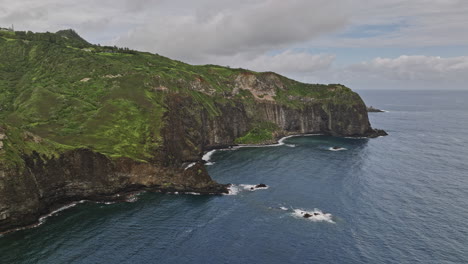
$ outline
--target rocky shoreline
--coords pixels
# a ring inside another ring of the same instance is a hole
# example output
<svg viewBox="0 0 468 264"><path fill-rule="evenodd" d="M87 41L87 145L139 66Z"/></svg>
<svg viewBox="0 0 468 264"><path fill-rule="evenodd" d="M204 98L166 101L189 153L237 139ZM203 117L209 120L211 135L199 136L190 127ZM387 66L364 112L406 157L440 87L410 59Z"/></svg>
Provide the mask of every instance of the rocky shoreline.
<svg viewBox="0 0 468 264"><path fill-rule="evenodd" d="M318 134L341 137L372 138L386 135L385 131L371 128L365 105L356 93L348 93L348 103L336 102L306 102L302 107L292 107L276 102L261 100L245 103L241 100L233 100L231 104L215 104L218 114L213 116L190 97L178 94L167 94L165 100L166 111L162 119L166 125L160 131L161 140L160 147L152 152L152 157L147 160L137 160L126 157L111 157L88 148L78 148L52 155L45 155L43 147L26 154L21 153L19 166L0 168L0 232L36 223L41 216L49 214L58 206L82 200L105 201L114 199L114 195L131 191L190 192L205 194L226 194L229 186L215 182L208 174L202 157L204 153L211 150L244 146L236 143L236 139L245 135L260 123L274 124L277 128L270 139L263 140L262 144L268 145L281 143L281 138L288 136L312 134ZM3 127L3 148L16 144L39 144L43 141L40 137L29 132L16 132L18 136L13 136L12 128Z"/></svg>
<svg viewBox="0 0 468 264"><path fill-rule="evenodd" d="M28 172L42 174L33 177L37 180L36 185L40 185L40 178L46 178L57 173L47 168L44 165L56 169L60 166L56 163L64 162L69 165L79 163L82 167L78 171L87 171L83 168L92 167L97 162L104 168L118 168L117 173L111 169L106 172L102 171L92 177L96 180L105 183L99 188L81 186L81 189L66 191L55 189L46 191L54 193L63 193L54 198L46 197L37 197L38 211L32 213L17 215L9 224L4 222L7 218L0 207L0 235L37 226L43 217L53 214L56 210L81 201L102 203L111 202L125 202L129 195L142 192L177 193L196 193L202 195L219 195L228 194L230 184L220 184L212 180L205 168L205 161L201 158L193 162L192 166L183 168L173 168L167 171L167 168L158 168L151 164L141 163L124 158L111 160L103 155L87 149L80 149L63 154L60 158L41 162L37 153L28 157L24 157L29 167ZM237 144L210 146L206 148L204 152L223 149L229 149L237 147L260 146L273 146L281 143L285 138L310 135L310 133L284 133L275 140L253 145L243 145ZM387 135L383 130L373 129L365 136L371 138ZM120 186L116 186L108 182L110 175L126 178L124 180L120 179ZM164 178L154 172L163 169L164 173L170 175L171 181L164 182ZM72 171L64 164L65 169L58 172L60 174ZM132 175L136 170L138 174ZM69 181L68 186L73 185ZM173 176L178 176L179 180ZM21 200L20 204L25 203Z"/></svg>
<svg viewBox="0 0 468 264"><path fill-rule="evenodd" d="M161 186L145 187L147 186L133 186L112 195L97 195L89 197L77 197L64 199L49 207L43 212L40 213L36 221L26 224L16 226L0 231L0 236L19 231L37 227L44 223L47 218L55 215L60 212L68 209L82 203L90 203L107 204L112 203L133 202L134 197L145 192L169 194L185 194L208 195L221 195L228 194L230 184L219 184L210 188L202 189L187 189L183 190L174 188L161 188Z"/></svg>
<svg viewBox="0 0 468 264"><path fill-rule="evenodd" d="M0 232L35 223L42 215L50 213L56 207L76 200L105 200L117 194L137 190L153 190L168 192L227 193L227 186L214 181L208 174L202 156L208 150L253 144L278 144L278 139L290 135L313 134L352 138L375 137L386 135L385 131L373 129L370 124L365 104L360 96L342 84L311 84L301 83L272 72L257 72L213 65L189 65L162 56L132 51L130 56L121 49L113 49L119 56L110 57L83 50L82 46L100 50L101 46L91 45L71 30L54 33L14 33L12 41L1 42L0 56L4 58L3 74L10 80L8 96L2 102L6 110L0 117ZM42 83L54 83L58 85L38 88L36 79L39 75Z"/></svg>

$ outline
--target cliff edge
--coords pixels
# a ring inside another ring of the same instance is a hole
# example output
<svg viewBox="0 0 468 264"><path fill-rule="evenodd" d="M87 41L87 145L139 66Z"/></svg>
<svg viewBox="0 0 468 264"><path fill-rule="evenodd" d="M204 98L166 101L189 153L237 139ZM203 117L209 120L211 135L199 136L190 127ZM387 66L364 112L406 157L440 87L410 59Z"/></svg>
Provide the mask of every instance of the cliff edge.
<svg viewBox="0 0 468 264"><path fill-rule="evenodd" d="M279 137L294 134L318 133L336 136L359 137L376 137L387 133L372 128L369 122L366 107L360 96L343 85L304 84L270 72L263 73L212 65L195 66L172 60L159 55L134 51L126 48L108 47L89 44L73 31L67 30L54 33L41 33L0 31L0 232L35 223L39 217L68 202L80 200L116 200L122 193L143 190L194 192L219 194L227 191L226 186L213 181L207 173L201 157L206 150L238 144L258 144L275 142Z"/></svg>

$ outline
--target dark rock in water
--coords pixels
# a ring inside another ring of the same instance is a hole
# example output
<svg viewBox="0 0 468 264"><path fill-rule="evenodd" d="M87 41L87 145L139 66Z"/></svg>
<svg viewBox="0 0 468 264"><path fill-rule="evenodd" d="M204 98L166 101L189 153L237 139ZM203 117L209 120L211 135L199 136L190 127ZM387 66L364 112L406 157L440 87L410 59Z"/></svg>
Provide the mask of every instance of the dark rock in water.
<svg viewBox="0 0 468 264"><path fill-rule="evenodd" d="M385 132L387 131L385 131L380 129L374 129L374 133L368 137L373 138L381 136L386 136L389 134Z"/></svg>
<svg viewBox="0 0 468 264"><path fill-rule="evenodd" d="M267 186L268 185L262 183L257 185L256 184L255 188L266 188Z"/></svg>
<svg viewBox="0 0 468 264"><path fill-rule="evenodd" d="M383 112L385 111L372 107L374 106L369 106L371 107L367 107L367 112Z"/></svg>
<svg viewBox="0 0 468 264"><path fill-rule="evenodd" d="M336 150L341 148L337 146L333 146L335 147L332 147L332 149Z"/></svg>
<svg viewBox="0 0 468 264"><path fill-rule="evenodd" d="M251 187L250 190L254 190L254 187Z"/></svg>
<svg viewBox="0 0 468 264"><path fill-rule="evenodd" d="M308 218L312 217L312 215L308 213L307 213L303 215L304 218Z"/></svg>
<svg viewBox="0 0 468 264"><path fill-rule="evenodd" d="M321 215L320 214L315 212L314 215L315 216Z"/></svg>

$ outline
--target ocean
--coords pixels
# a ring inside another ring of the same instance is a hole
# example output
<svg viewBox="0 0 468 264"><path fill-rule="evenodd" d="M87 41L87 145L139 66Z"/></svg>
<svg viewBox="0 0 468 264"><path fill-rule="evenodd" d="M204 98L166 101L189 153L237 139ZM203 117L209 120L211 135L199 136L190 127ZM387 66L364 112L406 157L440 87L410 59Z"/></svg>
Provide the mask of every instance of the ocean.
<svg viewBox="0 0 468 264"><path fill-rule="evenodd" d="M292 137L284 140L282 145L267 147L257 147L215 152L210 158L209 172L217 182L234 184L231 195L213 196L143 193L125 203L105 204L82 203L49 217L38 227L0 236L0 263L342 263L468 263L468 114L468 92L446 91L359 91L366 104L388 111L369 114L373 126L387 131L390 136L373 139L356 139L315 136ZM251 186L264 182L268 187L251 190ZM335 145L341 150L333 151ZM309 218L302 217L308 212Z"/></svg>

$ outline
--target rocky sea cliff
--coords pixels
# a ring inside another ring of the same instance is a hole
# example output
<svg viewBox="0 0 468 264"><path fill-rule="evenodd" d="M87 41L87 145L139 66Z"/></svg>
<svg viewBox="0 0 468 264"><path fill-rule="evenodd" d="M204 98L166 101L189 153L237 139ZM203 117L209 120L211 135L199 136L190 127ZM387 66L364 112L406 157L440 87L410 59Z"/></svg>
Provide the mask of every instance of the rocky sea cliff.
<svg viewBox="0 0 468 264"><path fill-rule="evenodd" d="M212 65L194 66L171 60L158 55L89 44L72 31L60 31L56 33L13 32L0 34L0 58L4 63L0 68L1 81L0 116L0 232L34 224L40 217L65 204L81 200L107 201L120 199L126 193L142 190L169 192L196 192L210 194L227 193L227 186L213 181L206 171L202 156L208 150L241 144L268 144L288 135L315 133L344 137L375 137L387 134L383 131L372 128L369 122L366 106L358 94L341 84L321 85L303 84L271 72L260 73L242 69L233 69Z"/></svg>

